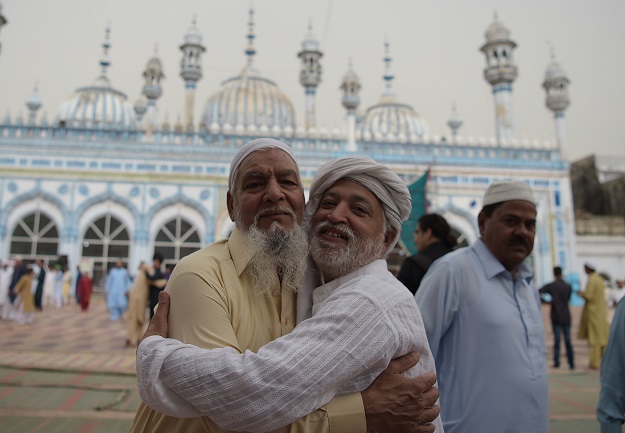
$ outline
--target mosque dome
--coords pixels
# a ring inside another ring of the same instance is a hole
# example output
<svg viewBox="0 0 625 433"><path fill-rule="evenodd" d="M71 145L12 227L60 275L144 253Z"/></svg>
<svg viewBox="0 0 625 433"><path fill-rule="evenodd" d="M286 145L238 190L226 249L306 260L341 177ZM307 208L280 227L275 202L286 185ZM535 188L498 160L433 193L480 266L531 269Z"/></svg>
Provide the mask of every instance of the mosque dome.
<svg viewBox="0 0 625 433"><path fill-rule="evenodd" d="M110 29L106 28L105 39L102 44L103 55L99 62L102 70L94 85L77 88L75 95L65 102L59 108L55 123L61 127L99 129L134 129L136 125L136 118L132 105L128 102L125 94L113 88L107 75L107 70L111 63L108 57Z"/></svg>
<svg viewBox="0 0 625 433"><path fill-rule="evenodd" d="M260 132L264 135L277 136L285 136L292 135L296 129L294 107L288 96L279 89L275 82L261 76L259 72L253 67L253 60L256 53L253 43L255 37L253 29L254 24L253 15L253 10L250 10L248 45L245 50L248 60L240 75L224 81L220 90L208 98L205 105L201 123L202 127L213 132L219 131L241 133L245 132L252 133Z"/></svg>
<svg viewBox="0 0 625 433"><path fill-rule="evenodd" d="M113 89L108 78L102 74L97 80L95 84L77 89L75 95L65 102L59 107L56 122L59 125L67 127L102 129L132 129L137 125L134 111L125 94L117 90Z"/></svg>
<svg viewBox="0 0 625 433"><path fill-rule="evenodd" d="M295 114L292 102L278 87L274 82L261 76L251 65L246 65L239 76L224 81L220 90L208 98L204 108L204 113L202 117L202 124L206 127L211 129L216 125L220 127L229 126L236 130L257 131L270 131L276 135L295 132Z"/></svg>
<svg viewBox="0 0 625 433"><path fill-rule="evenodd" d="M384 77L386 84L386 89L377 104L367 109L361 128L362 137L366 139L398 139L401 141L416 141L417 138L429 134L429 129L427 123L410 105L398 102L392 88L392 84L394 77L390 70L391 58L389 52L389 46L388 42L384 44L386 53L384 59L386 66L386 71Z"/></svg>
<svg viewBox="0 0 625 433"><path fill-rule="evenodd" d="M362 131L363 137L367 136L375 139L386 138L403 138L411 141L428 134L429 130L427 123L410 105L397 102L394 97L384 95L377 104L367 109L362 126Z"/></svg>

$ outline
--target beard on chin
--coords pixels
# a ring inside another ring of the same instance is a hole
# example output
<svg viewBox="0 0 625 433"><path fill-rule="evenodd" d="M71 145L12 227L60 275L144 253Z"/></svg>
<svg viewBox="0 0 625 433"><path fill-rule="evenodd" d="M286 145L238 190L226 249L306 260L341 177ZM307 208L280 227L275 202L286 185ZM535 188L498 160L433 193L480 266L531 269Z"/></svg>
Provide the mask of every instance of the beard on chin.
<svg viewBox="0 0 625 433"><path fill-rule="evenodd" d="M377 259L384 258L386 247L384 243L384 232L377 236L362 235L358 236L345 224L334 224L324 221L314 226L310 233L310 253L317 266L327 280L346 275L372 262ZM339 245L321 239L318 235L325 227L331 227L341 233L347 240L346 245Z"/></svg>
<svg viewBox="0 0 625 433"><path fill-rule="evenodd" d="M296 216L290 209L274 207L259 213L250 227L242 231L251 254L251 258L245 269L253 283L253 289L257 294L264 295L272 294L272 290L276 285L286 290L296 292L302 281L306 270L308 253L308 246L306 232L303 227L296 223ZM277 222L273 222L268 230L261 230L258 226L259 216L275 210L285 211L291 214L294 223L293 228L287 230ZM235 215L235 220L237 227L243 228L242 218L237 208Z"/></svg>

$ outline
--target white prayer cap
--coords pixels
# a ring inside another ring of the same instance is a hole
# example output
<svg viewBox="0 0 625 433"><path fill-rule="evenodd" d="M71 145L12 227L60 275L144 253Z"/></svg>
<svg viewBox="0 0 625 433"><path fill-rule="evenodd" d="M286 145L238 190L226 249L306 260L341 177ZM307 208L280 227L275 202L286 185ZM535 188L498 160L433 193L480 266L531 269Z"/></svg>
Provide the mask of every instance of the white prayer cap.
<svg viewBox="0 0 625 433"><path fill-rule="evenodd" d="M251 141L242 146L235 155L231 163L229 178L229 190L232 190L235 182L237 172L239 167L245 158L255 151L266 148L277 148L285 152L292 158L296 165L298 173L299 175L299 168L295 159L294 155L290 146L285 143L275 139L269 138L260 138Z"/></svg>
<svg viewBox="0 0 625 433"><path fill-rule="evenodd" d="M584 262L584 266L589 269L593 271L597 270L596 269L596 265L594 263L590 262L586 262L585 264Z"/></svg>
<svg viewBox="0 0 625 433"><path fill-rule="evenodd" d="M516 200L528 201L535 205L537 204L530 186L524 182L514 181L501 181L492 183L487 189L483 197L482 206L486 206L507 201Z"/></svg>
<svg viewBox="0 0 625 433"><path fill-rule="evenodd" d="M407 187L397 174L392 171L386 166L378 163L370 157L362 156L345 156L328 162L322 165L314 176L309 193L309 200L306 206L306 217L310 219L317 210L320 201L325 192L341 179L346 179L356 182L371 191L378 199L382 203L386 218L389 223L397 232L396 237L386 251L387 255L393 249L402 231L402 222L408 218L411 210L411 197Z"/></svg>

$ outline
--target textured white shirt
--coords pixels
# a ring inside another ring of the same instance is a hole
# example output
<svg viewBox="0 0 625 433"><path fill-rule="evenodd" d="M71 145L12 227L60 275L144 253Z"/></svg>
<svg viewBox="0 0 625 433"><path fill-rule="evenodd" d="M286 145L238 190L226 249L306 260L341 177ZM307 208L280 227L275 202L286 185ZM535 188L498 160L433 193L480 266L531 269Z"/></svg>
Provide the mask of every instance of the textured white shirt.
<svg viewBox="0 0 625 433"><path fill-rule="evenodd" d="M231 348L202 349L173 340L154 336L143 341L137 351L137 377L141 398L154 410L179 417L205 415L220 424L225 421L232 430L264 432L286 425L324 405L334 397L362 391L367 388L392 359L412 351L421 353L420 363L406 373L412 377L427 372L435 372L434 360L430 351L420 313L409 291L389 272L385 261L377 260L355 272L313 290L313 317L302 322L290 333L262 347L256 354L248 350L241 355ZM438 433L443 431L439 417L435 423Z"/></svg>

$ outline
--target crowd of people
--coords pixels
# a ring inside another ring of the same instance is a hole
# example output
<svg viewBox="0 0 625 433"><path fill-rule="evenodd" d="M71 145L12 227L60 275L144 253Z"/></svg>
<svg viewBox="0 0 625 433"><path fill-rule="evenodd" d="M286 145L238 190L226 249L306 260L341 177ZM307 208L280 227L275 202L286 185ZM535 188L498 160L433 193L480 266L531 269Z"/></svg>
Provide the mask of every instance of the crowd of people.
<svg viewBox="0 0 625 433"><path fill-rule="evenodd" d="M75 273L71 272L64 259L46 264L43 259L38 258L28 263L19 255L9 260L0 261L0 320L13 321L26 325L33 324L36 314L50 308L58 309L67 306L78 305L83 312L88 311L94 289L92 270L77 267ZM105 277L104 291L107 310L111 321L125 320L127 324L127 335L126 346L136 346L151 315L148 310L152 310L157 302L158 292L164 288L173 266L169 265L162 271L163 256L158 252L154 255L153 266L141 262L136 275L131 275L119 258Z"/></svg>
<svg viewBox="0 0 625 433"><path fill-rule="evenodd" d="M235 228L230 237L183 258L174 271L162 271L163 257L158 253L132 277L120 259L108 273L105 288L109 320L127 319L127 346L137 346L137 383L142 400L130 432L240 431L379 432L550 432L547 361L541 303L550 302L554 343L552 368L560 368L563 335L569 369L577 368L571 337L571 315L569 306L573 290L559 266L553 269L554 281L538 289L526 260L533 251L537 220L537 201L528 183L513 181L494 182L486 188L477 220L480 238L467 248L459 248L443 215L423 214L414 233L418 254L406 260L396 277L387 270L386 259L401 235L402 225L411 211L411 197L402 180L392 170L368 157L346 156L322 164L313 178L306 204L296 159L288 145L275 139L256 139L241 147L231 163L226 204ZM588 284L576 293L585 300L577 338L589 340L589 369L601 369L601 392L597 411L602 433L619 431L625 419L625 305L618 290L625 291L622 279L611 293L593 262L584 264ZM0 273L3 314L29 324L33 312L45 306L47 273L41 264L25 266L15 257L12 272ZM79 278L75 297L85 311L94 285L88 272ZM54 295L59 281L61 304L65 298L66 269L53 273ZM615 309L611 330L607 310Z"/></svg>
<svg viewBox="0 0 625 433"><path fill-rule="evenodd" d="M31 263L26 264L21 256L16 256L10 260L3 260L0 264L0 320L13 320L23 324L29 324L33 323L35 313L48 308L59 308L70 303L77 293L71 289L72 276L67 266L61 263L51 263L46 265L42 259L36 259Z"/></svg>

